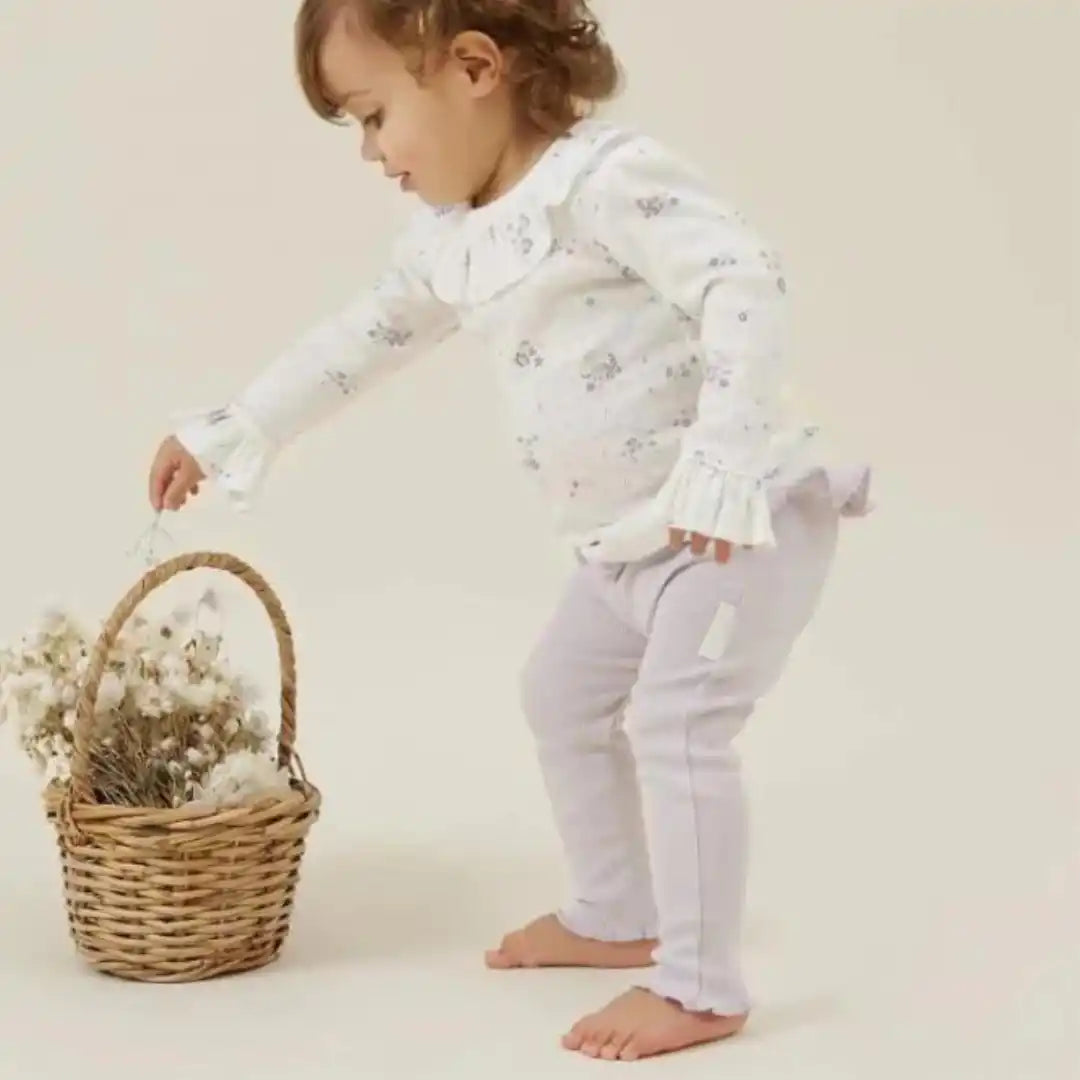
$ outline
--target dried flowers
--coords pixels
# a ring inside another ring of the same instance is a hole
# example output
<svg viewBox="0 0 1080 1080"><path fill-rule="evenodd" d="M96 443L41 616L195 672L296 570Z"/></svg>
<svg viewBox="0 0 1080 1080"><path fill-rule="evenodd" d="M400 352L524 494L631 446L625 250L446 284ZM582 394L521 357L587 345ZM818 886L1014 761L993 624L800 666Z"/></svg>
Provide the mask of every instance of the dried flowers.
<svg viewBox="0 0 1080 1080"><path fill-rule="evenodd" d="M289 777L274 761L275 739L266 715L257 709L254 688L230 672L222 653L221 637L200 627L196 613L180 611L160 620L133 617L111 648L94 706L89 778L97 802L121 806L169 808L190 804L205 808L232 806L250 797L287 790ZM70 777L77 703L87 675L95 640L66 612L49 612L14 646L0 650L0 724L10 723L21 747L50 783L66 784Z"/></svg>

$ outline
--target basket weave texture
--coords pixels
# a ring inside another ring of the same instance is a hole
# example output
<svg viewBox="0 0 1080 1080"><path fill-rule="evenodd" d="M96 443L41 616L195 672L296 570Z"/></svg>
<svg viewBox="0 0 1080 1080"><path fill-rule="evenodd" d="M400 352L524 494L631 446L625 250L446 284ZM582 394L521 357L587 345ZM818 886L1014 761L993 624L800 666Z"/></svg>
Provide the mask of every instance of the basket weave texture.
<svg viewBox="0 0 1080 1080"><path fill-rule="evenodd" d="M281 603L266 581L243 561L226 553L197 552L176 557L150 570L119 603L98 637L78 703L70 782L46 792L46 811L58 835L68 922L77 951L92 967L115 976L144 982L189 982L257 969L276 959L287 937L306 838L319 813L321 794L307 781L294 750L296 727L296 664L292 634ZM228 572L248 585L266 608L276 637L281 677L281 721L277 761L290 772L290 790L217 811L190 806L175 809L135 808L95 804L89 772L95 703L110 651L125 623L149 593L179 574L204 567Z"/></svg>

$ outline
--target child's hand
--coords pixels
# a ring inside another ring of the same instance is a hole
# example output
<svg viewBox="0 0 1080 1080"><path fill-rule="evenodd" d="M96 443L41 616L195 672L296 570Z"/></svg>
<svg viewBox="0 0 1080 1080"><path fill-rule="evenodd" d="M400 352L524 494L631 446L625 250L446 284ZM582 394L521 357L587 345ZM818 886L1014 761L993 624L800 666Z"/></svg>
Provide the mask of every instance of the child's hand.
<svg viewBox="0 0 1080 1080"><path fill-rule="evenodd" d="M727 540L713 538L697 533L693 533L688 536L692 553L699 556L705 554L710 543L714 545L716 562L725 564L730 560L732 545ZM687 533L683 530L671 528L669 532L670 543L671 547L680 551L687 543Z"/></svg>
<svg viewBox="0 0 1080 1080"><path fill-rule="evenodd" d="M156 454L151 467L149 482L149 498L155 510L177 510L184 506L189 496L198 495L200 481L205 480L205 475L195 459L173 435L163 441Z"/></svg>

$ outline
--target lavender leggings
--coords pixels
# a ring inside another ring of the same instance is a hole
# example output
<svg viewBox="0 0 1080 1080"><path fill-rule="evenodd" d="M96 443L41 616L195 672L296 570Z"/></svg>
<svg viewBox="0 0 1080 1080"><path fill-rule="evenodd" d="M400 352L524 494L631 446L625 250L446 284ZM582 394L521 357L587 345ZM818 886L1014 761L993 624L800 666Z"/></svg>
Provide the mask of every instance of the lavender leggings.
<svg viewBox="0 0 1080 1080"><path fill-rule="evenodd" d="M737 551L726 566L685 552L664 552L637 564L585 564L578 569L523 674L523 698L569 868L573 897L559 914L565 925L579 935L613 941L659 938L647 988L692 1010L731 1015L749 1011L750 1002L740 965L740 938L747 871L747 814L735 739L761 698L776 684L795 642L811 618L831 565L837 538L837 514L823 500L791 500L775 512L776 548Z"/></svg>

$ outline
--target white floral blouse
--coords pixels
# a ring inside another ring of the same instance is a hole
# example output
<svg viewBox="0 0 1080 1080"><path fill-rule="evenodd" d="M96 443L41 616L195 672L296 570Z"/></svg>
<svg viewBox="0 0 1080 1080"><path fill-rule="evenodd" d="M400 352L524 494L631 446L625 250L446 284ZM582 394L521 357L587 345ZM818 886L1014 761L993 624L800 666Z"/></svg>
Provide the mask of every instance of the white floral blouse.
<svg viewBox="0 0 1080 1080"><path fill-rule="evenodd" d="M575 125L507 194L487 206L423 209L401 241L391 268L347 309L307 333L227 406L186 419L176 434L211 478L242 506L251 504L275 455L293 438L342 407L375 377L442 341L458 328L476 332L488 344L504 394L521 464L536 479L554 514L556 529L587 560L631 562L665 546L669 526L746 545L773 544L771 514L793 487L811 484L843 514L866 512L869 474L862 466L830 470L812 457L815 429L786 422L782 410L783 326L786 285L779 261L738 212L715 200L688 166L651 139L592 118Z"/></svg>

